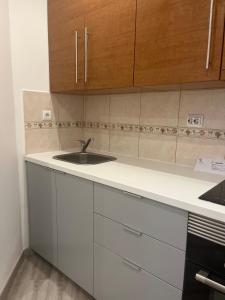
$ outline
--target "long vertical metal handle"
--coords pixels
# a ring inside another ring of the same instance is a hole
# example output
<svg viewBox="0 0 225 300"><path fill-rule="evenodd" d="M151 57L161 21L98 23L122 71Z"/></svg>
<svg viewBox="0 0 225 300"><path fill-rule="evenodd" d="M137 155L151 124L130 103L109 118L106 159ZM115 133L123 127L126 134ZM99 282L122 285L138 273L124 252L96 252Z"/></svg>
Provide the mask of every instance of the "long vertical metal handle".
<svg viewBox="0 0 225 300"><path fill-rule="evenodd" d="M88 77L88 29L89 28L85 27L85 83L87 83Z"/></svg>
<svg viewBox="0 0 225 300"><path fill-rule="evenodd" d="M75 65L76 63L75 71L75 75L76 85L78 82L78 31L75 31Z"/></svg>
<svg viewBox="0 0 225 300"><path fill-rule="evenodd" d="M209 24L208 39L207 53L206 64L206 70L210 69L209 68L210 63L211 47L212 35L213 19L214 2L214 0L209 0L211 1L210 6Z"/></svg>

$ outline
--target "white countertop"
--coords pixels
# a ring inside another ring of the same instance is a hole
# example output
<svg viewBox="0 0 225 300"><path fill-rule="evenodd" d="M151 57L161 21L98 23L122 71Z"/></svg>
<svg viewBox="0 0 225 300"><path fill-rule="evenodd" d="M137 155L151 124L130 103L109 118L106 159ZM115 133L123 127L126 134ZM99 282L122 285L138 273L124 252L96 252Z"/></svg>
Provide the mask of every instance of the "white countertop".
<svg viewBox="0 0 225 300"><path fill-rule="evenodd" d="M25 156L25 160L34 163L60 171L99 183L106 185L132 193L166 204L191 212L214 219L225 222L225 206L214 204L210 202L199 200L198 197L213 187L225 178L218 176L213 176L193 171L189 168L155 162L126 159L121 159L120 160L97 165L77 165L53 159L52 156L65 153L66 152L57 152L32 154Z"/></svg>

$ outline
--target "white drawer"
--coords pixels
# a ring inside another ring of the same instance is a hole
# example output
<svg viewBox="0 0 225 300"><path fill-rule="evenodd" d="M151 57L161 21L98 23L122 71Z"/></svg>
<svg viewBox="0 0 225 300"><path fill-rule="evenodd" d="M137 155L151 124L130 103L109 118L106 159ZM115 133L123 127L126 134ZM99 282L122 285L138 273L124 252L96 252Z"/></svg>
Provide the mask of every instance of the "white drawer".
<svg viewBox="0 0 225 300"><path fill-rule="evenodd" d="M157 239L163 241L176 247L177 248L184 250L186 249L187 228L188 213L179 209L174 208L151 200L128 194L122 191L98 184L94 184L94 211L113 220L129 226Z"/></svg>
<svg viewBox="0 0 225 300"><path fill-rule="evenodd" d="M148 299L157 300L181 300L182 296L182 292L168 284L138 268L109 251L102 247L95 244L94 249L94 259L95 262L94 267L94 297L98 300L150 300Z"/></svg>
<svg viewBox="0 0 225 300"><path fill-rule="evenodd" d="M94 215L94 242L127 259L159 278L182 290L183 288L183 284L185 260L185 252L177 249L169 245L147 236L146 235L127 227L96 214Z"/></svg>

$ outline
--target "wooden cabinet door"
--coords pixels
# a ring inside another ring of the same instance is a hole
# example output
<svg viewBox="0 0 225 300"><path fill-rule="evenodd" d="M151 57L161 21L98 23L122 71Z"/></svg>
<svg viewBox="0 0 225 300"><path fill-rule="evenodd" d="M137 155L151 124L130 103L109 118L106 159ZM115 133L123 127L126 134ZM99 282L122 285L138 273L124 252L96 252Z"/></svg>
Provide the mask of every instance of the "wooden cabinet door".
<svg viewBox="0 0 225 300"><path fill-rule="evenodd" d="M55 186L54 181L54 173L53 171L41 166L29 163L27 163L27 175L28 193L29 215L30 244L32 250L36 252L52 264L57 266L57 231L56 208Z"/></svg>
<svg viewBox="0 0 225 300"><path fill-rule="evenodd" d="M70 92L84 89L84 6L82 0L49 0L48 3L49 47L50 78L50 86L52 92Z"/></svg>
<svg viewBox="0 0 225 300"><path fill-rule="evenodd" d="M211 0L137 0L137 22L136 35L135 68L135 86L162 85L215 80L219 80L220 76L221 60L223 38L224 20L224 0L215 0L213 10L212 42L210 52L210 65L208 71L206 68L206 62L208 41L210 8Z"/></svg>
<svg viewBox="0 0 225 300"><path fill-rule="evenodd" d="M56 172L57 207L58 235L58 268L67 276L75 282L90 294L93 294L93 183L89 181L73 176Z"/></svg>
<svg viewBox="0 0 225 300"><path fill-rule="evenodd" d="M136 0L100 0L96 3L92 0L86 0L86 5L90 10L85 17L85 25L88 31L87 71L87 82L86 87L88 90L112 88L121 88L133 86L134 47L135 31Z"/></svg>

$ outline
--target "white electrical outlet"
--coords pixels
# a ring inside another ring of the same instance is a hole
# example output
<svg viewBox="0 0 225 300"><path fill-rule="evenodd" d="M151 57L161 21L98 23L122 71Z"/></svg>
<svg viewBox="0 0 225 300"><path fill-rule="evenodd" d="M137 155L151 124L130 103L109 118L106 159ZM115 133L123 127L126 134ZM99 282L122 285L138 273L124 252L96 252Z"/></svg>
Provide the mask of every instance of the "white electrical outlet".
<svg viewBox="0 0 225 300"><path fill-rule="evenodd" d="M189 114L187 120L187 126L190 127L195 127L199 128L203 127L204 115L198 114Z"/></svg>
<svg viewBox="0 0 225 300"><path fill-rule="evenodd" d="M44 121L48 121L52 119L52 115L51 110L43 110L42 113L42 120Z"/></svg>

